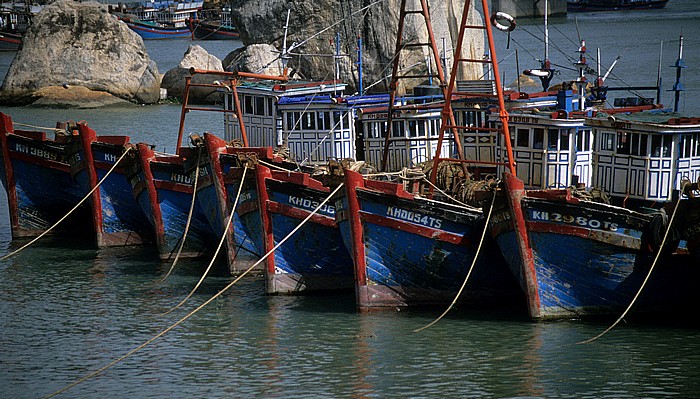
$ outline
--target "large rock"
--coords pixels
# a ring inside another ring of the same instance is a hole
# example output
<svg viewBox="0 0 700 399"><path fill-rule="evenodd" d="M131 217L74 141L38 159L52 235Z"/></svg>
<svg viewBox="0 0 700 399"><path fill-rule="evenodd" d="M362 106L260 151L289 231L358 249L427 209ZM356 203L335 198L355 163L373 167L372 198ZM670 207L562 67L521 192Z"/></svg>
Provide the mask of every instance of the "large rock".
<svg viewBox="0 0 700 399"><path fill-rule="evenodd" d="M69 0L59 0L47 6L33 19L33 23L23 39L23 46L14 59L1 88L0 101L17 105L29 103L41 96L39 89L49 86L63 86L67 95L73 86L81 86L93 91L105 92L122 99L140 103L156 103L160 98L160 76L155 63L148 55L142 39L124 24L108 13L107 7L94 2L79 3ZM51 93L61 93L54 89Z"/></svg>
<svg viewBox="0 0 700 399"><path fill-rule="evenodd" d="M252 44L233 51L222 61L227 70L233 71L246 72L278 76L283 75L283 66L279 56L281 52L273 46L268 44Z"/></svg>
<svg viewBox="0 0 700 399"><path fill-rule="evenodd" d="M222 61L213 55L209 54L205 49L198 45L190 45L186 51L181 61L178 66L166 72L163 77L161 84L161 88L167 89L168 97L183 98L185 91L186 81L186 77L190 75L190 68L205 70L224 71ZM216 88L196 87L191 88L188 101L195 103L208 103L215 102L220 100L220 96L215 94ZM195 75L192 79L191 83L204 84L210 84L218 80L224 80L221 76L211 75Z"/></svg>
<svg viewBox="0 0 700 399"><path fill-rule="evenodd" d="M282 49L287 10L291 9L287 44L304 43L293 52L290 66L299 71L304 78L325 79L334 78L334 57L318 55L333 55L335 36L339 32L341 39L340 78L351 86L357 87L359 80L357 61L357 36L361 35L363 42L363 80L365 87L377 82L373 91L386 91L390 78L392 61L396 51L396 38L401 0L391 0L371 3L361 0L232 0L234 26L238 26L244 45L271 43L278 49ZM447 44L448 54L446 75L450 72L453 58L450 49L456 48L459 26L465 0L429 0L432 28L440 50L443 37ZM406 19L404 30L404 43L427 43L428 37L424 21L420 14L409 14ZM401 52L400 64L403 69L413 65L410 75L419 74L427 69L425 57L432 54L424 46ZM480 58L485 54L483 31L471 30L462 48L462 58ZM482 65L467 66L463 63L457 79L478 79L484 76ZM469 24L482 25L482 16L475 10L473 1ZM419 1L408 2L411 10L420 9ZM422 82L403 79L399 83L413 85ZM436 70L433 62L432 71Z"/></svg>

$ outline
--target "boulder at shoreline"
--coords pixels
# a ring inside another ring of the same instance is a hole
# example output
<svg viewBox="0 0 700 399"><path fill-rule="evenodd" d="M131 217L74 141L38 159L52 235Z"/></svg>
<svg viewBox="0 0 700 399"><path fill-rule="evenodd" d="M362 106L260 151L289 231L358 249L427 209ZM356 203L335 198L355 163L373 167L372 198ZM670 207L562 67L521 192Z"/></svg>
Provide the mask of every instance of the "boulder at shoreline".
<svg viewBox="0 0 700 399"><path fill-rule="evenodd" d="M109 13L107 7L95 2L80 3L70 0L59 0L45 7L34 19L23 39L23 44L10 67L0 90L0 103L8 105L47 104L61 104L61 96L65 95L66 100L62 105L80 104L81 99L95 106L114 103L108 96L135 103L157 103L160 97L160 77L155 62L150 59L141 37ZM42 96L46 99L36 103Z"/></svg>

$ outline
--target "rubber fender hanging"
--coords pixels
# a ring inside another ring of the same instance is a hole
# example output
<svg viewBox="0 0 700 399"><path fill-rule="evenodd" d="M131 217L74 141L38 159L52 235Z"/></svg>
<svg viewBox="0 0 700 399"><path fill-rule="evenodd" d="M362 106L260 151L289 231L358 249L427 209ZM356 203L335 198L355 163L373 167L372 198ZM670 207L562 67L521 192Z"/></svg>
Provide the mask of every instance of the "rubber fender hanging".
<svg viewBox="0 0 700 399"><path fill-rule="evenodd" d="M655 213L650 224L651 236L651 244L654 251L658 250L662 245L669 221L669 217L665 210L662 207L659 212ZM663 250L666 253L671 253L677 248L678 244L677 234L672 229L669 234Z"/></svg>
<svg viewBox="0 0 700 399"><path fill-rule="evenodd" d="M491 16L491 24L497 29L506 32L510 32L514 30L516 26L515 18L508 14L503 12L497 12ZM509 24L505 25L500 22L502 20L506 21Z"/></svg>

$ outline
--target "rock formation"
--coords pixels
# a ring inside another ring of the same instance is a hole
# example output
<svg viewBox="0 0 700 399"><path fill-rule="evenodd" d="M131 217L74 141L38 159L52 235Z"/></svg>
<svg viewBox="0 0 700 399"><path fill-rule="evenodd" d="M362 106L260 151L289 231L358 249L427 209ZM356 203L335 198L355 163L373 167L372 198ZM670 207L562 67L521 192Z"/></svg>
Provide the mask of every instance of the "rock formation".
<svg viewBox="0 0 700 399"><path fill-rule="evenodd" d="M340 34L341 50L339 77L351 86L358 87L357 46L357 37L361 36L363 43L363 78L365 89L376 82L373 91L386 91L390 78L396 43L400 5L400 0L389 0L382 2L372 2L365 0L232 0L234 25L239 28L244 45L268 43L281 50L283 46L284 30L288 8L290 12L287 46L302 44L293 50L290 66L306 78L321 79L333 79L335 71L334 58L336 33ZM456 44L464 0L429 0L431 21L435 37L441 50L442 39L445 39L448 57L445 74L449 73L452 63L452 50ZM427 70L426 56L433 57L426 47L419 47L410 52L405 50L401 52L400 65L405 74L409 69L412 75ZM427 43L428 38L424 20L420 14L411 14L406 19L404 30L404 43ZM483 31L465 38L462 54L464 58L481 58L484 54L484 42ZM459 79L477 79L483 76L483 67L475 66L459 72ZM470 24L482 24L481 15L475 11L472 4ZM420 2L408 1L410 10L420 9ZM433 62L432 71L436 68Z"/></svg>
<svg viewBox="0 0 700 399"><path fill-rule="evenodd" d="M185 87L186 83L185 78L190 75L190 68L206 70L223 71L223 65L221 60L214 56L208 53L205 49L198 45L190 45L186 51L181 61L178 66L166 72L163 77L161 84L161 88L167 89L168 97L182 98L185 92ZM220 96L212 96L215 98L208 98L217 90L213 88L193 87L190 91L189 102L196 103L207 103L216 102ZM213 75L195 75L191 82L201 84L212 83L223 78Z"/></svg>
<svg viewBox="0 0 700 399"><path fill-rule="evenodd" d="M94 2L77 3L71 0L59 0L45 7L35 18L23 41L23 46L16 56L6 76L1 89L0 99L4 104L19 105L33 102L44 93L53 93L59 103L61 90L38 90L50 86L62 87L68 96L71 89L77 86L85 87L91 91L105 92L122 99L140 103L156 103L160 98L160 76L155 63L148 55L142 39L124 24L108 13L107 7ZM71 101L78 101L79 93L70 93ZM92 99L103 96L90 95Z"/></svg>

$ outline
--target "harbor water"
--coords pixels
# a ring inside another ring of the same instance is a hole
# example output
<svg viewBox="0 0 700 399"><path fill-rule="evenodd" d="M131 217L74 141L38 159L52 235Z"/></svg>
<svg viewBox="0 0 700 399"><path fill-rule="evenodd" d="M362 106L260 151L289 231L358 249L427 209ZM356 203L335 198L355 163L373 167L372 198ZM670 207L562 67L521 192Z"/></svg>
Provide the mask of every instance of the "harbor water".
<svg viewBox="0 0 700 399"><path fill-rule="evenodd" d="M266 296L261 276L246 276L215 300L143 348L56 397L77 398L503 398L639 398L700 397L700 330L696 322L696 303L688 304L688 310L660 320L643 320L632 317L590 344L578 344L604 331L613 320L530 323L523 303L506 310L457 308L429 329L413 332L434 320L444 309L360 313L355 310L353 295L295 296ZM170 277L159 283L170 265L161 263L153 247L95 249L70 237L44 238L12 258L0 261L0 398L40 398L56 392L121 358L184 318L233 281L227 276L209 276L188 302L168 314L195 286L208 260L180 262ZM571 15L550 20L550 60L562 70L553 82L576 77L570 61L578 57L578 36L586 40L593 69L598 46L606 69L619 54L620 58L609 79L610 86L654 86L662 41L663 104L672 106L674 73L680 33L685 36L682 111L690 116L700 116L700 37L695 29L700 23L700 4L693 0L671 0L665 10ZM159 150L174 151L180 112L178 105L120 106L97 110L73 110L0 107L17 122L50 127L58 121L85 120L100 134L129 134L133 141L151 142ZM541 22L520 21L509 39L503 32L495 32L505 82L515 81L516 69L536 68L544 50ZM191 40L147 41L147 49L162 73L176 66ZM221 115L191 113L185 131L223 133ZM0 257L22 245L11 240L4 189L0 191ZM239 42L196 42L221 59ZM14 54L0 54L0 72L4 75Z"/></svg>

